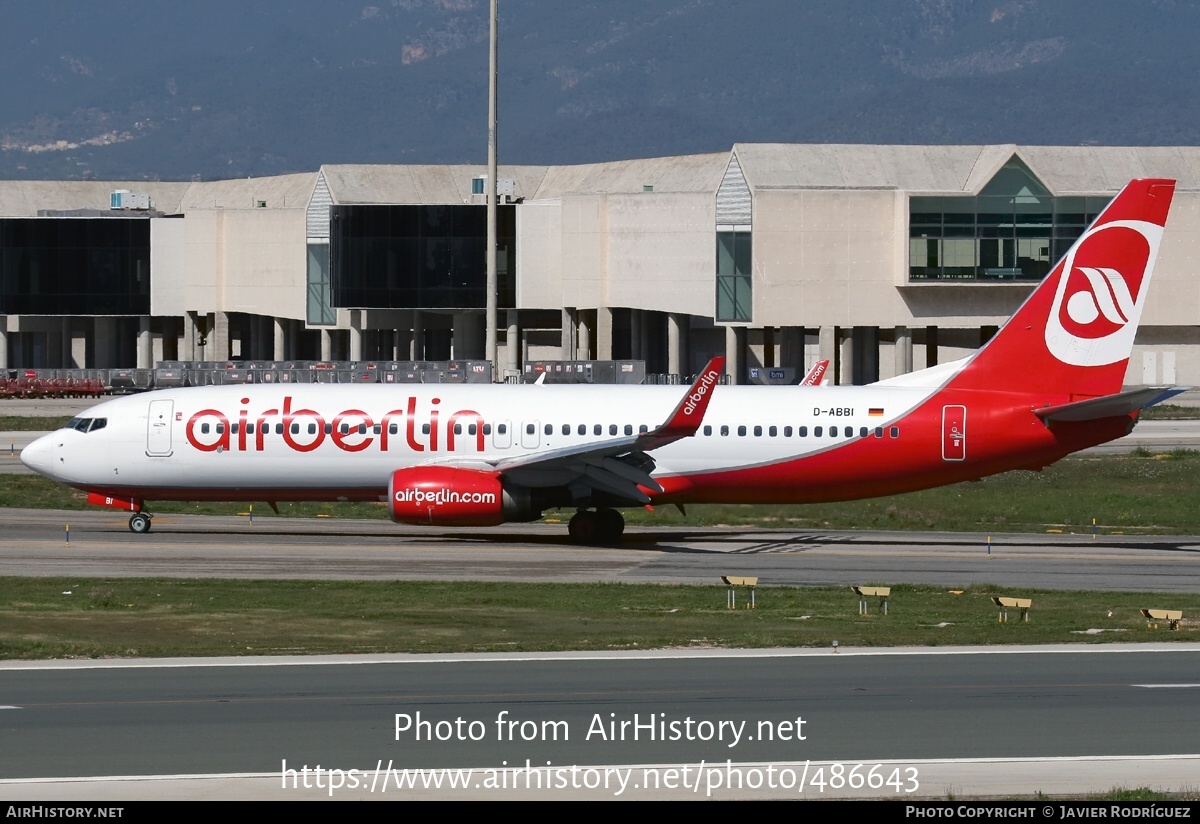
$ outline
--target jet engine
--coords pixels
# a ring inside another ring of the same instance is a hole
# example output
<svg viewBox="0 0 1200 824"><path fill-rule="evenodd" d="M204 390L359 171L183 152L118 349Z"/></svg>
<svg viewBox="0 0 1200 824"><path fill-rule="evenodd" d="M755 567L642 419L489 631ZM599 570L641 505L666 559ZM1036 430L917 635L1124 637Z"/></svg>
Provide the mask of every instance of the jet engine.
<svg viewBox="0 0 1200 824"><path fill-rule="evenodd" d="M530 521L539 518L542 512L532 504L530 492L527 488L505 485L497 473L461 468L429 466L403 469L394 472L389 483L389 513L395 523L444 526L492 526L511 521Z"/></svg>

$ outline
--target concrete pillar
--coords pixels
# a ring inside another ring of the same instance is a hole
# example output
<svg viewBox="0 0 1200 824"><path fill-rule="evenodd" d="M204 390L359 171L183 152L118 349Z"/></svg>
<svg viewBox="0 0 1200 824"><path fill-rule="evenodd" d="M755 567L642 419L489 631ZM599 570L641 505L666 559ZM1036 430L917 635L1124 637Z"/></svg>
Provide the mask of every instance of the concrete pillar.
<svg viewBox="0 0 1200 824"><path fill-rule="evenodd" d="M561 330L560 357L565 360L576 360L576 309L563 307L561 318Z"/></svg>
<svg viewBox="0 0 1200 824"><path fill-rule="evenodd" d="M926 358L926 368L938 365L938 326L926 326L926 345L925 350Z"/></svg>
<svg viewBox="0 0 1200 824"><path fill-rule="evenodd" d="M763 355L762 366L765 368L773 368L778 364L776 349L777 342L775 327L763 327Z"/></svg>
<svg viewBox="0 0 1200 824"><path fill-rule="evenodd" d="M486 353L486 317L476 312L454 313L453 320L453 358L460 360L484 360Z"/></svg>
<svg viewBox="0 0 1200 824"><path fill-rule="evenodd" d="M424 360L424 320L422 314L419 310L413 310L412 335L409 360L418 361Z"/></svg>
<svg viewBox="0 0 1200 824"><path fill-rule="evenodd" d="M357 362L363 360L363 332L362 328L363 314L360 310L350 310L349 315L349 360Z"/></svg>
<svg viewBox="0 0 1200 824"><path fill-rule="evenodd" d="M179 358L183 361L193 361L198 359L196 351L196 312L186 311L182 319L183 325L179 348Z"/></svg>
<svg viewBox="0 0 1200 824"><path fill-rule="evenodd" d="M818 360L827 360L831 363L827 373L831 383L838 384L837 363L838 352L837 343L837 327L823 326L818 329Z"/></svg>
<svg viewBox="0 0 1200 824"><path fill-rule="evenodd" d="M218 311L213 314L206 349L206 360L223 361L229 360L231 354L230 341L230 326L228 313Z"/></svg>
<svg viewBox="0 0 1200 824"><path fill-rule="evenodd" d="M778 365L782 367L790 367L796 370L801 378L806 370L804 352L804 327L781 327L779 334L779 356Z"/></svg>
<svg viewBox="0 0 1200 824"><path fill-rule="evenodd" d="M912 333L908 327L896 326L895 331L895 342L894 346L895 362L895 375L907 374L913 371Z"/></svg>
<svg viewBox="0 0 1200 824"><path fill-rule="evenodd" d="M506 314L506 350L505 368L506 372L515 372L519 370L518 356L522 354L522 343L520 339L518 326L519 314L516 309L507 309Z"/></svg>
<svg viewBox="0 0 1200 824"><path fill-rule="evenodd" d="M114 368L120 366L115 362L115 349L114 345L115 327L115 319L107 316L98 316L93 319L93 326L94 368Z"/></svg>
<svg viewBox="0 0 1200 824"><path fill-rule="evenodd" d="M613 351L613 313L611 308L602 306L597 309L596 332L596 360L611 360Z"/></svg>
<svg viewBox="0 0 1200 824"><path fill-rule="evenodd" d="M287 320L277 317L272 319L272 349L269 359L276 361L288 360L287 337Z"/></svg>
<svg viewBox="0 0 1200 824"><path fill-rule="evenodd" d="M853 345L853 368L852 379L854 384L863 385L875 382L879 379L879 340L878 327L853 327L852 335Z"/></svg>
<svg viewBox="0 0 1200 824"><path fill-rule="evenodd" d="M332 351L333 347L332 335L332 331L328 329L320 329L320 360L327 362L333 359Z"/></svg>
<svg viewBox="0 0 1200 824"><path fill-rule="evenodd" d="M578 322L577 329L577 358L581 360L592 360L591 350L590 329L582 312L578 311L576 313Z"/></svg>
<svg viewBox="0 0 1200 824"><path fill-rule="evenodd" d="M669 313L667 317L668 359L668 373L681 375L690 371L683 353L683 340L686 328L686 316L678 313Z"/></svg>
<svg viewBox="0 0 1200 824"><path fill-rule="evenodd" d="M7 369L9 365L8 350L8 345L7 316L0 315L0 369Z"/></svg>
<svg viewBox="0 0 1200 824"><path fill-rule="evenodd" d="M726 326L725 331L726 372L730 377L730 382L735 385L743 382L745 369L746 332L744 327Z"/></svg>
<svg viewBox="0 0 1200 824"><path fill-rule="evenodd" d="M139 316L138 321L137 356L136 363L136 369L148 369L152 367L152 359L151 318L147 316Z"/></svg>
<svg viewBox="0 0 1200 824"><path fill-rule="evenodd" d="M836 380L838 385L849 385L853 384L854 362L854 349L853 330L848 330L851 334L846 334L840 327L837 331L838 344L837 349L838 355L836 363L837 371Z"/></svg>
<svg viewBox="0 0 1200 824"><path fill-rule="evenodd" d="M642 359L643 357L641 344L642 340L641 330L642 328L643 314L642 310L631 308L629 311L629 357L633 359Z"/></svg>
<svg viewBox="0 0 1200 824"><path fill-rule="evenodd" d="M68 317L63 317L60 329L60 357L63 368L83 368L83 363L75 363L73 349L72 318Z"/></svg>
<svg viewBox="0 0 1200 824"><path fill-rule="evenodd" d="M56 369L65 367L63 360L62 337L61 332L46 331L46 367ZM60 331L61 325L67 318L64 318L60 320Z"/></svg>

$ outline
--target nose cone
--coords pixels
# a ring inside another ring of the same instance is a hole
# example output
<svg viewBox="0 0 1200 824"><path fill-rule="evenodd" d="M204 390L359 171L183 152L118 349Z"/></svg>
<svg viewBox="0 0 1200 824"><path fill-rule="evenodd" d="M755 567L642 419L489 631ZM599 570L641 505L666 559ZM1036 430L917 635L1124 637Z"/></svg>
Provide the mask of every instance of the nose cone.
<svg viewBox="0 0 1200 824"><path fill-rule="evenodd" d="M23 464L30 469L40 474L55 478L53 462L53 455L55 447L53 440L57 433L51 433L38 438L23 449L20 456Z"/></svg>

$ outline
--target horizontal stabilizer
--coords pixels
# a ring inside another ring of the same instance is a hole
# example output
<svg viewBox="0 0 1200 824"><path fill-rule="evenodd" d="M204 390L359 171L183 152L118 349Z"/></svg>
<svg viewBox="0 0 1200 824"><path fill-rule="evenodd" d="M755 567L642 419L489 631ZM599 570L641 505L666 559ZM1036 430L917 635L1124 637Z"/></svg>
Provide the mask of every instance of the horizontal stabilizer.
<svg viewBox="0 0 1200 824"><path fill-rule="evenodd" d="M1102 397L1034 410L1035 414L1047 421L1068 422L1078 422L1130 415L1147 407L1160 403L1187 390L1187 387L1146 387Z"/></svg>

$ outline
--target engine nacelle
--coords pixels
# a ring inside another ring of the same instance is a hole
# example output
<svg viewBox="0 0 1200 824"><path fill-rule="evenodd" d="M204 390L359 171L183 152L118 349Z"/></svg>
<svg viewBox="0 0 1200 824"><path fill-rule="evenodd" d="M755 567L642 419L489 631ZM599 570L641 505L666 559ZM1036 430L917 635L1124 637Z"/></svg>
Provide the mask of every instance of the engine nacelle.
<svg viewBox="0 0 1200 824"><path fill-rule="evenodd" d="M498 476L485 471L433 466L403 469L394 472L389 483L389 511L393 522L422 525L457 526L493 526L512 520L528 520L511 496L507 494Z"/></svg>

